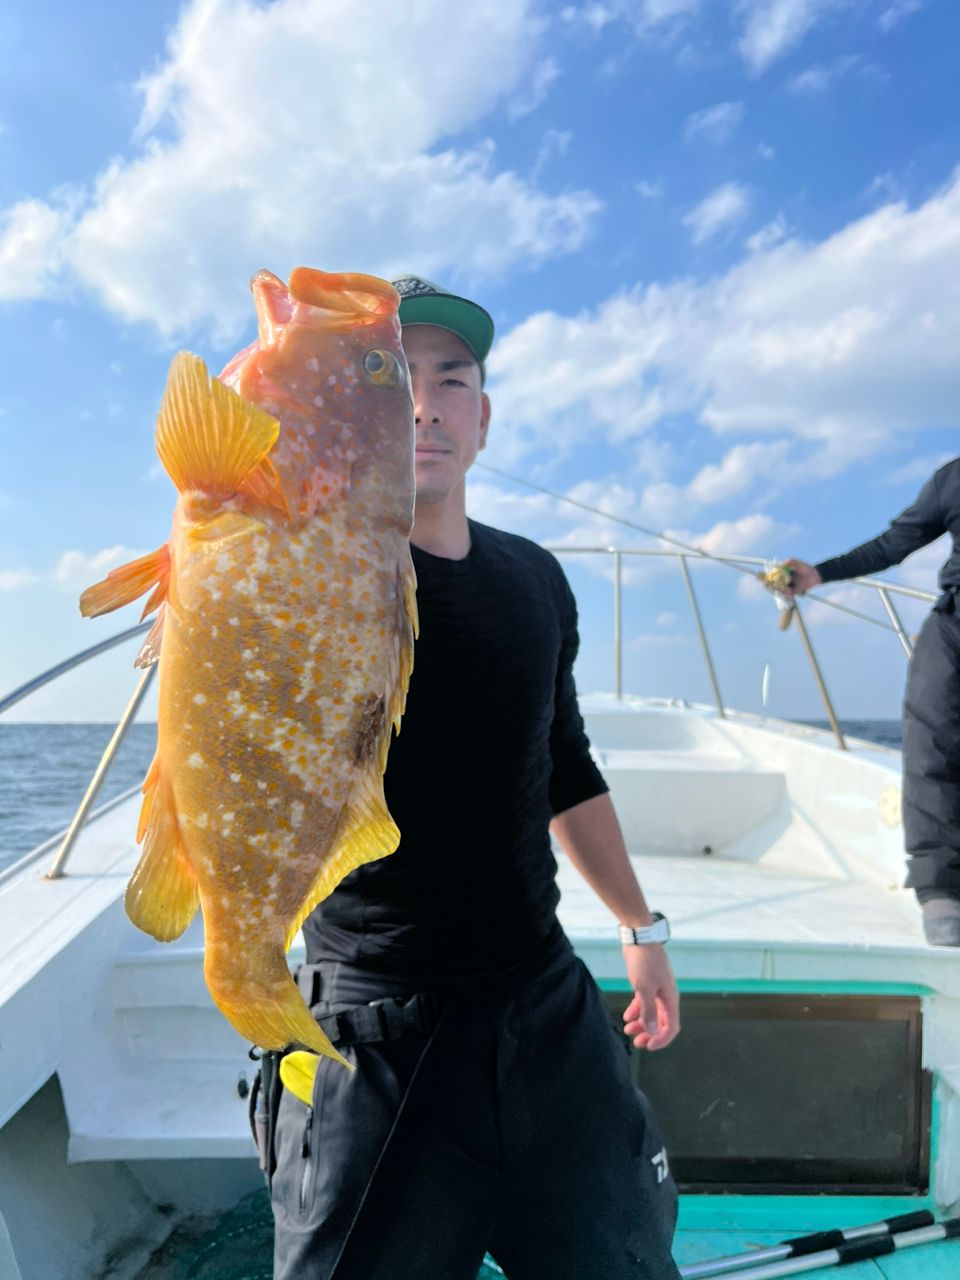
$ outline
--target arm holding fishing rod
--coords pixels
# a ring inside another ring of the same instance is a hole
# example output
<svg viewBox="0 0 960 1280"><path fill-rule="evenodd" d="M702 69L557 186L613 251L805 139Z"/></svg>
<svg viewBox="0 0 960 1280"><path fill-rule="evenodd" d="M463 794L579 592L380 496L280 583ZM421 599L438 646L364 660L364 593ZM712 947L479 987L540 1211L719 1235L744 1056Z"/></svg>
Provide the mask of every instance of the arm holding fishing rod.
<svg viewBox="0 0 960 1280"><path fill-rule="evenodd" d="M956 731L960 716L960 610L960 459L953 459L934 473L911 506L895 518L885 532L842 555L814 565L792 557L763 577L785 606L815 586L883 572L949 531L953 537L953 550L939 571L941 593L919 635L909 664L903 711L903 822L907 867L906 885L914 889L920 904L926 941L933 946L960 946L960 764L960 749Z"/></svg>

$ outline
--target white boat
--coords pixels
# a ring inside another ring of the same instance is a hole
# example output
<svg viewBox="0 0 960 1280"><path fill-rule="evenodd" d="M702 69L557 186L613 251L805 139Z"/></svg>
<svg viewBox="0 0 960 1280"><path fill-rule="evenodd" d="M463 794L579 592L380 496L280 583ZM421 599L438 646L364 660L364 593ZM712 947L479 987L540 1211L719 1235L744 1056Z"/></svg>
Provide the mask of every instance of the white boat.
<svg viewBox="0 0 960 1280"><path fill-rule="evenodd" d="M960 1212L960 958L955 950L926 946L914 897L904 889L899 752L804 726L714 707L624 695L618 659L614 693L582 696L581 708L648 898L672 920L671 958L684 994L684 1033L670 1050L632 1059L659 1112L682 1195L676 1257L690 1276L705 1259L761 1248L808 1231L845 1228L924 1210L943 1220ZM139 797L129 792L74 822L71 828L0 874L0 1280L82 1280L150 1276L153 1252L186 1224L205 1223L263 1185L248 1126L248 1093L257 1065L208 997L202 975L202 927L198 921L176 943L160 946L134 929L123 914L122 893L139 855L133 841ZM621 957L609 914L561 858L562 923L614 1006L626 1003ZM960 1241L944 1240L852 1265L849 1276L950 1280L960 1275ZM713 668L691 585L690 598L714 687ZM0 703L0 712L47 679L41 676ZM871 583L890 608L891 583ZM910 641L892 609L902 644Z"/></svg>

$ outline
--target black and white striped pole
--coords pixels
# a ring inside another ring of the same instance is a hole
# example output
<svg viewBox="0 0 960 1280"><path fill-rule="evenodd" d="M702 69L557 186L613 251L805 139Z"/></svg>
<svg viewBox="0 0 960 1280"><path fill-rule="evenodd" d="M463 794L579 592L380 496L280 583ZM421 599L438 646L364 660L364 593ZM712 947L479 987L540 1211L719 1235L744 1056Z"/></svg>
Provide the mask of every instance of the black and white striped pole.
<svg viewBox="0 0 960 1280"><path fill-rule="evenodd" d="M822 1231L783 1241L778 1245L680 1267L680 1273L684 1280L705 1280L709 1277L723 1276L735 1280L737 1275L749 1276L754 1280L769 1276L790 1275L815 1268L807 1264L792 1270L758 1271L758 1267L800 1261L817 1255L836 1254L827 1260L817 1262L815 1266L842 1265L839 1253L851 1246L876 1245L879 1252L862 1256L874 1256L894 1250L893 1237L934 1227L939 1232L931 1212L923 1210L848 1229ZM941 1239L958 1232L941 1233L930 1239ZM913 1243L926 1243L925 1239ZM849 1256L848 1261L858 1260ZM944 1227L952 1224L939 1224Z"/></svg>
<svg viewBox="0 0 960 1280"><path fill-rule="evenodd" d="M936 1224L893 1233L888 1230L878 1234L849 1240L837 1246L807 1254L796 1254L782 1259L744 1267L734 1271L714 1272L709 1274L723 1274L727 1280L773 1280L835 1266L842 1266L883 1256L912 1247L960 1237L960 1217ZM681 1271L686 1280L688 1273Z"/></svg>

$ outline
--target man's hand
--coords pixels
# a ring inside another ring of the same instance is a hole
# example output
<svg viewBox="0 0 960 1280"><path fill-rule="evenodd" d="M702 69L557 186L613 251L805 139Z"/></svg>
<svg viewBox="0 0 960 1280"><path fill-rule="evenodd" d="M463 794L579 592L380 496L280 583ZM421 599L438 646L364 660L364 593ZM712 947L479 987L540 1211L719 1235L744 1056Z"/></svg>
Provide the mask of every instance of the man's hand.
<svg viewBox="0 0 960 1280"><path fill-rule="evenodd" d="M793 578L791 587L783 590L782 594L789 597L797 595L803 596L806 592L821 584L822 580L818 571L812 565L792 557L784 562L785 566L793 571Z"/></svg>
<svg viewBox="0 0 960 1280"><path fill-rule="evenodd" d="M623 1014L625 1034L632 1039L635 1047L652 1051L666 1047L680 1032L679 995L668 957L663 947L655 944L627 945L623 947L627 975L635 995Z"/></svg>

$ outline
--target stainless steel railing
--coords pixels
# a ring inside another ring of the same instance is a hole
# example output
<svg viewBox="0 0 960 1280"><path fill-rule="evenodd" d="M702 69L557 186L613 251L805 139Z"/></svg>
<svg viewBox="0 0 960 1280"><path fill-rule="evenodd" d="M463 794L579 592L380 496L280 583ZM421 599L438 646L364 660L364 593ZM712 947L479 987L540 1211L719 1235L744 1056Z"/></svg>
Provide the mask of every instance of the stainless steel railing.
<svg viewBox="0 0 960 1280"><path fill-rule="evenodd" d="M706 554L698 556L693 550L679 551L656 548L626 548L610 546L578 546L557 545L546 548L557 554L612 556L614 564L613 657L615 697L623 698L622 565L625 556L677 559L685 585L686 593L718 715L725 718L726 712L707 635L689 568L689 561L721 562L735 568L757 565L757 571L772 564L768 558ZM937 599L937 594L866 577L848 580L877 591L890 620L889 624L821 596L807 594L806 599L896 633L908 659L912 654L912 644L891 598L891 593L931 603ZM845 751L846 743L821 666L816 656L798 600L794 599L792 605L799 635L838 747Z"/></svg>
<svg viewBox="0 0 960 1280"><path fill-rule="evenodd" d="M59 846L55 859L46 875L47 880L62 877L70 853L130 726L156 672L156 666L152 665L144 670L105 750L73 818ZM86 649L59 663L15 689L0 700L0 714L49 683L81 666L92 659L142 634L153 626L153 620L148 620L117 634Z"/></svg>
<svg viewBox="0 0 960 1280"><path fill-rule="evenodd" d="M691 561L719 562L741 570L768 566L772 561L760 557L728 556L653 548L627 548L611 546L559 546L547 548L561 555L598 555L614 557L613 648L614 689L617 698L623 698L623 557L652 557L677 560L684 583L685 590L718 715L727 715L704 622L689 566ZM48 880L62 877L71 851L157 669L151 665L144 672L105 750L47 874ZM894 594L930 603L938 597L933 593L867 578L849 580L876 591L891 622L884 623L838 602L814 595L804 597L840 612L846 613L896 634L908 658L912 652L912 644L890 596ZM148 620L82 651L22 685L0 700L0 715L37 690L102 653L124 643L152 627ZM847 748L821 666L815 654L799 604L794 602L797 629L839 749Z"/></svg>

